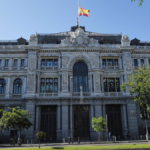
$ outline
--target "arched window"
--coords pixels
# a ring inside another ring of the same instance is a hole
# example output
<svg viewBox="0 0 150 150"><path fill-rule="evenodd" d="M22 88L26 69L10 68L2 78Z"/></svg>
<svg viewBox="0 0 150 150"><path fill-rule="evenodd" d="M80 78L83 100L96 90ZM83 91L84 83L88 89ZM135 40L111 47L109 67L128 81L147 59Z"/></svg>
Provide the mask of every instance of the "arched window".
<svg viewBox="0 0 150 150"><path fill-rule="evenodd" d="M83 62L79 62L75 63L75 64L73 68L73 92L80 92L80 86L82 86L83 92L88 92L88 69L87 65Z"/></svg>
<svg viewBox="0 0 150 150"><path fill-rule="evenodd" d="M22 92L22 80L21 79L17 79L14 81L13 90L13 94L21 94Z"/></svg>
<svg viewBox="0 0 150 150"><path fill-rule="evenodd" d="M5 94L6 86L6 81L4 79L0 79L0 94Z"/></svg>

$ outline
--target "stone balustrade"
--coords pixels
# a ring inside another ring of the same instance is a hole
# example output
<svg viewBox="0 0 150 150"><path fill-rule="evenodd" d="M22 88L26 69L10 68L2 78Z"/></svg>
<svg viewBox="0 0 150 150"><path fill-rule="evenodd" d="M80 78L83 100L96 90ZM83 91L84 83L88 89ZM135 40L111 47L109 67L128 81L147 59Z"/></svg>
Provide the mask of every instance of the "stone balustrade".
<svg viewBox="0 0 150 150"><path fill-rule="evenodd" d="M121 92L104 92L104 96L123 96L123 93Z"/></svg>

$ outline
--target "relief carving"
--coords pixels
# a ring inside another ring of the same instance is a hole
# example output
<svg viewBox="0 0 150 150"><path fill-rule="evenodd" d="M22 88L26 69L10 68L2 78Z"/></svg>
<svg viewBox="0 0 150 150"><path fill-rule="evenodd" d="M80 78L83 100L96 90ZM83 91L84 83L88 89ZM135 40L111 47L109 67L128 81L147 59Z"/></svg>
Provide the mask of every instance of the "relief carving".
<svg viewBox="0 0 150 150"><path fill-rule="evenodd" d="M92 39L94 38L89 38L85 31L81 28L77 28L75 32L71 32L70 35L70 37L65 38L67 39L61 40L61 45L64 46L75 46L79 47L80 45L80 47L93 46L99 46L98 40Z"/></svg>
<svg viewBox="0 0 150 150"><path fill-rule="evenodd" d="M131 64L132 64L130 60L130 55L128 53L126 56L126 70L129 75L131 72Z"/></svg>
<svg viewBox="0 0 150 150"><path fill-rule="evenodd" d="M67 72L64 72L63 75L63 90L67 90Z"/></svg>
<svg viewBox="0 0 150 150"><path fill-rule="evenodd" d="M99 87L99 74L97 72L95 75L95 87L98 91Z"/></svg>
<svg viewBox="0 0 150 150"><path fill-rule="evenodd" d="M62 66L63 68L68 66L65 65L67 65L69 58L68 56L64 56L62 60Z"/></svg>
<svg viewBox="0 0 150 150"><path fill-rule="evenodd" d="M28 90L33 91L34 91L34 59L32 56L30 59L29 75L29 79L28 84L29 85Z"/></svg>
<svg viewBox="0 0 150 150"><path fill-rule="evenodd" d="M98 62L99 58L97 57L91 57L94 65L96 67L98 67L99 61Z"/></svg>

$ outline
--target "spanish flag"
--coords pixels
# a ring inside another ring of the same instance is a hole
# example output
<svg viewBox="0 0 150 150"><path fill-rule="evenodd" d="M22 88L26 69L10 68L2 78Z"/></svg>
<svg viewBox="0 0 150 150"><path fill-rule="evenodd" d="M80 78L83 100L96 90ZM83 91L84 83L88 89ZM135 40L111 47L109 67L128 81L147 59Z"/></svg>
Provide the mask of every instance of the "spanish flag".
<svg viewBox="0 0 150 150"><path fill-rule="evenodd" d="M89 17L89 14L90 10L86 10L82 8L79 7L78 15L80 16L85 15L83 16Z"/></svg>

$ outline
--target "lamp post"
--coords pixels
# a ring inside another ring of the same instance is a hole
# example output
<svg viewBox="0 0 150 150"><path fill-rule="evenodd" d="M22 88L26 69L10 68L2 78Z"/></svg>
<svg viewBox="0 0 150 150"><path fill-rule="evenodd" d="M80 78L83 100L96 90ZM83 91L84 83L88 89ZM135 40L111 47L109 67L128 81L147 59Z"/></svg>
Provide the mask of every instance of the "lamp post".
<svg viewBox="0 0 150 150"><path fill-rule="evenodd" d="M71 110L70 109L71 113L70 111L71 119L71 140L73 145L73 121L72 118L73 120L72 113L73 109L72 108L73 107L72 103L72 99L73 87L73 77L70 77L71 81Z"/></svg>

